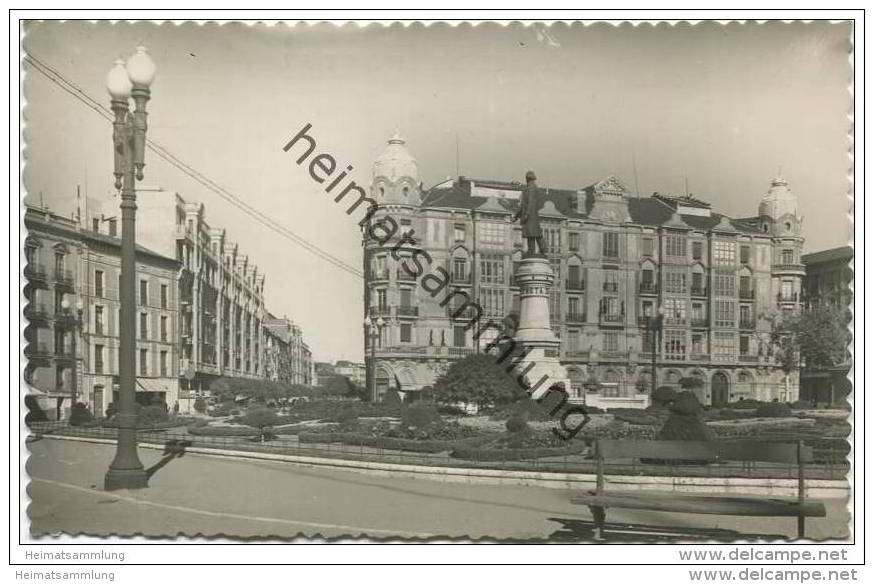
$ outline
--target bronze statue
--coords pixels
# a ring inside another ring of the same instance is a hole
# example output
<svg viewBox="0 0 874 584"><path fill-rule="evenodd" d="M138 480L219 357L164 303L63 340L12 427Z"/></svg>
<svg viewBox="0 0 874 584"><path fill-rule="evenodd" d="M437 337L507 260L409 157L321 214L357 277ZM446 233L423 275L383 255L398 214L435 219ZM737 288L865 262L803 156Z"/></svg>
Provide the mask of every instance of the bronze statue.
<svg viewBox="0 0 874 584"><path fill-rule="evenodd" d="M522 227L522 234L527 242L526 257L539 256L545 255L541 228L538 213L544 201L536 184L536 177L533 171L527 171L526 176L526 186L522 192L519 210L513 218L513 221L520 220Z"/></svg>

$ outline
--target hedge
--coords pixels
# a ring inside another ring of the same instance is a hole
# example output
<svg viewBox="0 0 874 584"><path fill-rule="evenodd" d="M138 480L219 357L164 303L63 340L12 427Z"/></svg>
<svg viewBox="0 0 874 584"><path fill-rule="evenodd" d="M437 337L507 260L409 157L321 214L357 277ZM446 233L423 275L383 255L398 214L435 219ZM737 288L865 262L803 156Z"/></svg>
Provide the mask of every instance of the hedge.
<svg viewBox="0 0 874 584"><path fill-rule="evenodd" d="M585 443L581 441L572 443L566 446L517 449L506 449L478 448L474 446L462 446L454 448L450 453L450 457L482 461L517 461L556 456L572 455L582 453L587 447Z"/></svg>
<svg viewBox="0 0 874 584"><path fill-rule="evenodd" d="M218 426L196 426L192 425L187 427L188 433L197 436L239 436L243 437L256 436L261 435L258 429L244 426L240 427Z"/></svg>
<svg viewBox="0 0 874 584"><path fill-rule="evenodd" d="M365 446L393 450L426 453L437 453L451 450L461 444L468 445L479 444L494 439L494 436L488 435L449 441L450 440L417 440L377 436L345 432L338 432L334 433L300 433L298 437L299 443L340 443L357 446Z"/></svg>

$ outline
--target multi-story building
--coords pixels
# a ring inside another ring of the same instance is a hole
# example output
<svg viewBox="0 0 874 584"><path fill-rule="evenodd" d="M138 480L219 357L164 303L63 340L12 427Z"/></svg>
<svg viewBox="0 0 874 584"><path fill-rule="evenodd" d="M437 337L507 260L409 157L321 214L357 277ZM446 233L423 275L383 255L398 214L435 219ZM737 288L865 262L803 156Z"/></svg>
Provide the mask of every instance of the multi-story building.
<svg viewBox="0 0 874 584"><path fill-rule="evenodd" d="M47 210L28 207L25 214L26 238L25 296L29 300L24 312L30 323L25 330L27 364L24 377L32 387L43 394L45 405L61 411L69 408L73 399L86 404L95 413L105 412L108 404L118 400L120 288L120 243L112 220L88 222L84 229L77 220L56 215ZM178 310L176 280L178 262L139 245L137 249L137 362L136 399L141 404L164 403L171 408L178 400Z"/></svg>
<svg viewBox="0 0 874 584"><path fill-rule="evenodd" d="M187 202L175 192L158 189L139 189L143 193L138 202L138 241L162 253L169 253L181 263L178 278L180 309L180 355L181 393L186 398L201 392L208 392L211 381L223 376L255 378L264 377L264 297L265 277L222 229L214 228L207 223L203 204Z"/></svg>
<svg viewBox="0 0 874 584"><path fill-rule="evenodd" d="M336 375L340 375L348 378L353 383L361 387L365 387L366 379L366 369L364 363L358 363L345 360L339 360L334 363L333 369Z"/></svg>
<svg viewBox="0 0 874 584"><path fill-rule="evenodd" d="M853 296L851 285L853 278L853 271L850 265L854 256L852 247L845 246L804 255L801 259L806 271L803 281L803 294L805 306L811 309L822 303L846 310L846 323L849 324L850 318L849 310L852 304ZM829 368L820 368L804 367L801 372L801 398L819 405L837 405L845 402L852 388L848 376L851 365L850 353L847 351L845 360Z"/></svg>
<svg viewBox="0 0 874 584"><path fill-rule="evenodd" d="M540 213L546 251L556 276L550 303L553 328L561 341L561 356L577 398L584 398L588 387L626 397L641 394L651 386L651 360L655 349L659 385L675 385L684 377L700 378L699 396L704 403L718 404L743 398L794 400L798 393L797 371L784 375L771 352L770 328L778 312L798 309L804 268L800 259L803 241L796 199L783 178L774 178L755 216L733 219L713 211L710 204L693 196L635 196L614 176L578 189L540 188L545 201ZM512 281L516 263L521 260L523 244L519 224L513 222L523 184L459 177L423 191L416 162L397 135L374 163L370 197L379 204L371 222L390 226L381 230L364 229L364 309L374 320L382 316L375 354L375 383L379 394L399 383L403 392L414 392L432 384L453 360L484 349L500 333L497 324L519 309L519 290Z"/></svg>
<svg viewBox="0 0 874 584"><path fill-rule="evenodd" d="M265 376L269 379L297 385L311 385L312 379L310 374L311 360L309 349L303 339L301 328L286 317L278 318L267 313L263 323L265 334L266 352L264 357L265 367Z"/></svg>

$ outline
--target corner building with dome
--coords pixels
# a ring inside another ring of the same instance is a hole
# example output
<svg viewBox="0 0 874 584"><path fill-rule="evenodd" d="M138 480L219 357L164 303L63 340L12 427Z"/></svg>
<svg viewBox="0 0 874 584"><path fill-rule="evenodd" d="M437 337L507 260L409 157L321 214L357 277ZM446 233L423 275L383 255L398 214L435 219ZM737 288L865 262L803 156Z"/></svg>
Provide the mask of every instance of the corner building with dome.
<svg viewBox="0 0 874 584"><path fill-rule="evenodd" d="M734 219L721 214L699 197L655 193L647 197L636 196L614 175L574 190L539 185L544 201L540 212L545 248L556 277L550 300L551 324L561 343L560 359L567 369L573 401L645 408L649 401L654 350L658 385L679 386L680 379L694 377L702 380L695 392L703 404L718 406L743 399L794 401L798 400L798 371L783 372L771 333L776 318L801 308L802 252L801 218L796 199L783 177L774 178L761 199L757 214ZM394 387L413 400L456 360L481 351L500 333L490 329L475 340L474 307L464 305L463 290L481 310L480 326L489 321L500 323L519 309L519 290L512 278L524 248L520 224L511 220L518 207L523 183L461 176L425 189L419 179L418 166L402 138L395 133L373 165L370 196L379 206L376 217L390 215L399 227L393 238L382 246L364 232L364 312L381 326L364 332L365 353L378 397ZM422 278L440 266L450 275L446 290L434 296L422 287ZM433 260L417 278L400 268L418 247ZM415 242L392 251L405 232L412 230Z"/></svg>

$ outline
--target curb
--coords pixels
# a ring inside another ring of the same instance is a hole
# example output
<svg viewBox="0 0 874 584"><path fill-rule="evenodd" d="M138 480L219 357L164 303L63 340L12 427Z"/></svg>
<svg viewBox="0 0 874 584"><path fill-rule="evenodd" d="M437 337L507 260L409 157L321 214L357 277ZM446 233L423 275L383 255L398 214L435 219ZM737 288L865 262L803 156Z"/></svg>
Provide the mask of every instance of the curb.
<svg viewBox="0 0 874 584"><path fill-rule="evenodd" d="M239 459L262 460L287 463L314 468L330 468L382 476L400 476L448 482L464 482L474 484L489 484L531 486L570 490L590 489L595 487L596 474L524 471L412 465L373 462L198 447L188 447L185 453ZM691 477L607 475L611 488L618 490L649 490L681 493L797 496L797 479L716 477ZM809 479L805 482L807 496L829 498L843 498L849 496L850 488L847 480ZM111 439L50 435L44 435L41 439L65 440L101 444L116 444ZM162 444L140 443L138 447L159 450L165 449Z"/></svg>

